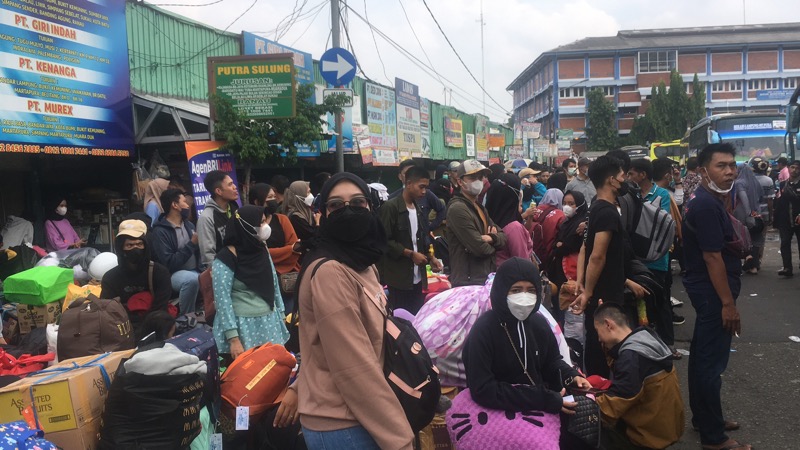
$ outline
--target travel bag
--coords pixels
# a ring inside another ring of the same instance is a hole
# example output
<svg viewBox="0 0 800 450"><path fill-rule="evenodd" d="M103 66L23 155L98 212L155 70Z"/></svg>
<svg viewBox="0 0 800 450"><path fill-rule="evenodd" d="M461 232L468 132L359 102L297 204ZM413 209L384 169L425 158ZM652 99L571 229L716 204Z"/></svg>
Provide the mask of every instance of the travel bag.
<svg viewBox="0 0 800 450"><path fill-rule="evenodd" d="M297 363L296 358L281 345L267 343L261 346L249 349L243 353L231 363L222 375L220 388L224 411L230 416L237 406L248 406L251 417L265 412L272 407L280 403L286 391L291 374Z"/></svg>
<svg viewBox="0 0 800 450"><path fill-rule="evenodd" d="M128 313L118 299L100 299L90 294L86 299L74 301L67 310L63 312L57 338L58 359L62 361L79 357L131 349L135 347L134 335Z"/></svg>

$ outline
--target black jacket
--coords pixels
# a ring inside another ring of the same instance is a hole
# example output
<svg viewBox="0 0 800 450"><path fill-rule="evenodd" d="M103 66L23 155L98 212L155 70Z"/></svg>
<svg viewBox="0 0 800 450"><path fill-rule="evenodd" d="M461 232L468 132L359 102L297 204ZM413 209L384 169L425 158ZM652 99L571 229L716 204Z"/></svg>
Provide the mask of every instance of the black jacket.
<svg viewBox="0 0 800 450"><path fill-rule="evenodd" d="M614 361L612 367L612 384L607 393L609 395L625 398L631 398L640 393L645 379L649 376L662 371L668 372L672 370L671 351L656 334L652 329L641 327L635 330L622 341L616 345L610 350L609 354Z"/></svg>
<svg viewBox="0 0 800 450"><path fill-rule="evenodd" d="M200 254L199 245L190 242L178 249L178 243L177 232L173 224L166 220L166 216L162 214L153 226L152 230L148 236L152 249L153 260L167 267L170 273L174 273L182 269L188 260L195 255L196 267L194 269L199 271L200 267ZM184 220L182 225L190 238L195 232L195 226L190 221Z"/></svg>
<svg viewBox="0 0 800 450"><path fill-rule="evenodd" d="M528 259L512 258L502 264L495 277L491 292L492 309L480 316L468 335L463 354L467 383L474 401L485 408L513 411L537 410L558 414L563 404L560 389L579 373L562 359L555 336L545 318L535 312L541 304L542 293L540 276L534 266ZM511 285L520 280L530 280L537 287L539 302L531 315L525 321L518 321L508 309L507 298ZM515 352L514 347L524 361L527 353L528 372L536 385L531 385ZM520 329L525 333L520 347Z"/></svg>
<svg viewBox="0 0 800 450"><path fill-rule="evenodd" d="M380 219L384 227L387 238L387 250L383 255L378 265L383 283L395 289L412 290L414 286L413 281L413 273L414 265L411 259L403 255L404 249L414 249L410 231L411 230L410 215L402 195L386 201L379 210ZM428 254L427 221L418 203L415 210L418 224L417 233L415 237L418 252L426 255ZM427 288L427 280L424 267L420 267L422 288Z"/></svg>

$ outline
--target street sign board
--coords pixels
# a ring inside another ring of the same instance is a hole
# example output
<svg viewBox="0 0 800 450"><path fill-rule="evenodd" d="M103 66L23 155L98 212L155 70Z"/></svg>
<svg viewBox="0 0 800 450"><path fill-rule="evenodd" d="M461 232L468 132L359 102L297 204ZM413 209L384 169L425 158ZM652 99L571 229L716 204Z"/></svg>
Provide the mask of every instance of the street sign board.
<svg viewBox="0 0 800 450"><path fill-rule="evenodd" d="M352 89L340 88L336 88L332 89L323 89L323 100L330 96L340 94L344 94L349 101L342 106L347 107L353 107L353 102L354 92Z"/></svg>
<svg viewBox="0 0 800 450"><path fill-rule="evenodd" d="M321 75L326 82L334 86L342 86L352 81L356 74L356 69L357 65L355 57L349 52L343 48L335 47L326 51L320 58L320 63Z"/></svg>
<svg viewBox="0 0 800 450"><path fill-rule="evenodd" d="M209 92L231 102L234 108L251 119L270 119L294 117L296 112L295 98L296 94L294 62L292 54L265 54L259 55L208 57ZM215 108L211 107L211 118L215 120Z"/></svg>

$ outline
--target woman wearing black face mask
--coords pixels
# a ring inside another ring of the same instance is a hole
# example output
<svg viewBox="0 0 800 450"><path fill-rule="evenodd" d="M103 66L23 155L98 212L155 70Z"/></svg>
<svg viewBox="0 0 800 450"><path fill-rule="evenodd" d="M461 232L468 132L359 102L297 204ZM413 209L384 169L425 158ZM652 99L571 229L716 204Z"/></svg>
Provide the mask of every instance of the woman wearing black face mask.
<svg viewBox="0 0 800 450"><path fill-rule="evenodd" d="M400 405L383 374L383 347L385 296L375 265L380 259L386 244L385 231L376 214L371 210L368 185L357 176L347 173L338 173L329 179L320 192L322 211L319 236L306 256L298 290L300 321L300 345L303 362L298 380L291 388L299 394L298 408L307 448L412 449L413 433Z"/></svg>
<svg viewBox="0 0 800 450"><path fill-rule="evenodd" d="M271 230L270 236L266 241L269 252L276 270L279 275L295 272L299 272L301 268L300 263L303 248L289 219L286 215L277 213L279 206L274 189L267 183L257 183L250 189L249 200L250 204L263 207L265 216ZM292 309L287 306L287 310Z"/></svg>

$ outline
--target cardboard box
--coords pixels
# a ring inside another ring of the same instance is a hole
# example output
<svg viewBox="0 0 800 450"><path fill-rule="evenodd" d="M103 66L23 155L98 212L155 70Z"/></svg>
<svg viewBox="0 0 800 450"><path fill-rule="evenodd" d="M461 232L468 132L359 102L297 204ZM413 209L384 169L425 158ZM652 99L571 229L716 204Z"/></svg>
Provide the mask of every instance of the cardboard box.
<svg viewBox="0 0 800 450"><path fill-rule="evenodd" d="M62 312L61 301L57 301L41 306L34 306L23 304L17 304L17 318L19 322L20 332L23 335L28 333L35 328L45 328L47 324L56 323L59 319Z"/></svg>
<svg viewBox="0 0 800 450"><path fill-rule="evenodd" d="M66 449L96 449L98 442L99 425L109 387L99 366L103 366L109 378L110 383L123 359L131 356L135 350L123 351L90 356L63 361L37 374L29 376L12 384L0 389L0 424L23 419L23 410L30 405L36 410L38 422L46 434L46 438Z"/></svg>

